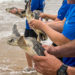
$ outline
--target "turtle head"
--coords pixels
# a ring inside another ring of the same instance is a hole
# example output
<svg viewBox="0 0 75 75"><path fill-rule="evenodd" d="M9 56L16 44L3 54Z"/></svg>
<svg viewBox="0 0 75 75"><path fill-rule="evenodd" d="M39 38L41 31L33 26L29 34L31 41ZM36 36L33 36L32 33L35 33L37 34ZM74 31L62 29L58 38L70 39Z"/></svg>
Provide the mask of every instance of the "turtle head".
<svg viewBox="0 0 75 75"><path fill-rule="evenodd" d="M20 34L17 28L17 26L18 25L14 24L12 29L13 33L16 37L20 37Z"/></svg>
<svg viewBox="0 0 75 75"><path fill-rule="evenodd" d="M9 45L15 46L19 45L17 44L18 38L16 37L10 37L7 42Z"/></svg>

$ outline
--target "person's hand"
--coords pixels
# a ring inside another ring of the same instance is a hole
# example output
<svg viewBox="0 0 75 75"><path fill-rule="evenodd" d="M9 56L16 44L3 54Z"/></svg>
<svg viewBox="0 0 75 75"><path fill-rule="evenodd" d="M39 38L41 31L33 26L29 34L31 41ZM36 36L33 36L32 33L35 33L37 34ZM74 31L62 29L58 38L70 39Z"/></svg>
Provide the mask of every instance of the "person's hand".
<svg viewBox="0 0 75 75"><path fill-rule="evenodd" d="M33 19L34 20L31 20L29 24L31 28L40 29L41 31L42 27L42 26L46 25L40 20L37 20Z"/></svg>
<svg viewBox="0 0 75 75"><path fill-rule="evenodd" d="M55 55L56 49L54 46L42 45L43 48L50 54Z"/></svg>
<svg viewBox="0 0 75 75"><path fill-rule="evenodd" d="M45 51L45 56L36 56L36 55L32 57L33 60L35 64L35 69L39 72L45 75L56 75L57 71L60 67L62 64L63 63L54 56L47 53L47 51Z"/></svg>
<svg viewBox="0 0 75 75"><path fill-rule="evenodd" d="M51 46L47 45L42 45L43 48L47 51L49 51Z"/></svg>
<svg viewBox="0 0 75 75"><path fill-rule="evenodd" d="M42 18L46 18L47 17L46 14L42 13L40 13L40 17Z"/></svg>

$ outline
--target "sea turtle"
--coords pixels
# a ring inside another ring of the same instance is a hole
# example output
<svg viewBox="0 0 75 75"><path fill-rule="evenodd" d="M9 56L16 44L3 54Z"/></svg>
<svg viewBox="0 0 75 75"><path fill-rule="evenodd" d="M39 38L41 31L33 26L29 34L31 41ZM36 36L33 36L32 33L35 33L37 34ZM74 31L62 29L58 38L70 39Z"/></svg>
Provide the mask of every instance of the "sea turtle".
<svg viewBox="0 0 75 75"><path fill-rule="evenodd" d="M24 36L21 36L17 29L17 26L15 24L13 27L13 32L12 36L8 39L8 44L14 46L18 46L23 49L24 49L24 51L28 53L28 54L32 56L38 54L40 57L40 55L44 56L44 50L45 50L42 46L42 44L38 42L35 38L29 37L25 38Z"/></svg>

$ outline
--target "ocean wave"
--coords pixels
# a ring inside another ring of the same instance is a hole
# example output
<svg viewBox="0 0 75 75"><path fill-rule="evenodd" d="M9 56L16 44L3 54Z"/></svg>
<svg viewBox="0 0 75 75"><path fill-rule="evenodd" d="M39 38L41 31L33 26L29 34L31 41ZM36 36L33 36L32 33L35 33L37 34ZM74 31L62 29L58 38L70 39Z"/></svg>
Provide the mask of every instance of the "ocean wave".
<svg viewBox="0 0 75 75"><path fill-rule="evenodd" d="M22 0L0 0L0 3L7 2L13 2L16 1L14 2L20 1L24 1Z"/></svg>

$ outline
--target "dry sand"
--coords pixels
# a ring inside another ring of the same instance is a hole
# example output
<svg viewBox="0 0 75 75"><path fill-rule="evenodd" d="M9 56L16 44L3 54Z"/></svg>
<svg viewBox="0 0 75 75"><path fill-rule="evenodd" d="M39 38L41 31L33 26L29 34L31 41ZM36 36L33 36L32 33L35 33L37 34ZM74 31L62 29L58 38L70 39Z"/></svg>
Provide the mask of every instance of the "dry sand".
<svg viewBox="0 0 75 75"><path fill-rule="evenodd" d="M9 46L7 43L7 40L10 35L11 35L12 31L13 24L17 24L18 26L19 32L23 33L24 31L25 23L25 19L22 19L18 17L13 15L6 12L5 9L9 7L13 7L24 8L24 2L9 2L11 3L7 2L3 2L5 3L1 3L0 6L0 75L24 75L22 72L23 70L27 65L27 64L24 51L18 47ZM45 10L45 12L49 14L50 13L56 14L59 7L61 3L61 0L53 0L55 1L51 0L47 0ZM28 74L24 74L26 75Z"/></svg>

